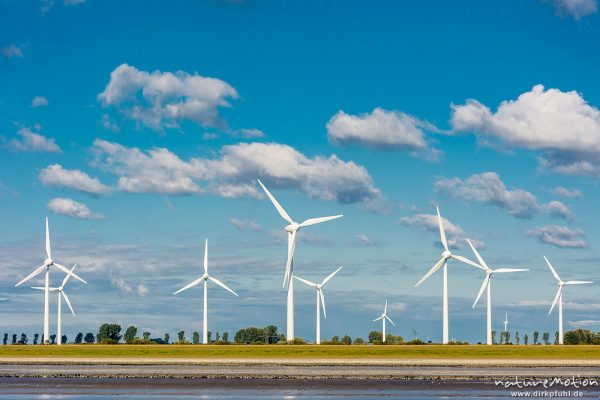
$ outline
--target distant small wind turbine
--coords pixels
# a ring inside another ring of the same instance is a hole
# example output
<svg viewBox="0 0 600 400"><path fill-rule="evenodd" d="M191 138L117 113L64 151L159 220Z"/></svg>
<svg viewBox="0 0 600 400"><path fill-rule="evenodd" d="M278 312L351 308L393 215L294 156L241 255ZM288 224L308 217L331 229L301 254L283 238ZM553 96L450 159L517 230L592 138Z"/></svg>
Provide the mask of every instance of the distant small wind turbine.
<svg viewBox="0 0 600 400"><path fill-rule="evenodd" d="M175 295L181 292L199 284L199 283L203 282L204 293L203 308L203 344L208 344L208 320L207 315L208 311L207 300L207 281L210 280L233 294L236 296L240 296L222 282L216 278L213 277L208 274L208 242L207 238L205 243L204 264L203 262L204 270L204 274L199 278L173 293Z"/></svg>
<svg viewBox="0 0 600 400"><path fill-rule="evenodd" d="M504 327L504 331L506 334L507 330L508 322L507 312L505 314Z"/></svg>
<svg viewBox="0 0 600 400"><path fill-rule="evenodd" d="M568 281L564 282L559 276L546 257L544 255L544 258L553 275L557 281L558 289L556 295L549 311L549 315L550 314L558 301L559 308L559 344L563 345L563 301L562 297L563 287L566 285L571 285L590 284L594 282L590 281Z"/></svg>
<svg viewBox="0 0 600 400"><path fill-rule="evenodd" d="M453 254L450 252L445 233L441 216L438 207L436 206L437 215L441 241L444 248L444 250L441 255L441 259L420 279L414 287L417 287L434 273L441 267L444 266L443 273L443 332L442 343L447 345L449 336L448 327L448 272L447 261L452 258L467 264L481 269L482 267L470 260L462 256Z"/></svg>
<svg viewBox="0 0 600 400"><path fill-rule="evenodd" d="M60 345L62 344L62 326L61 317L62 313L61 308L61 297L64 299L73 315L74 317L75 314L70 301L67 295L64 291L64 287L71 275L67 274L63 280L61 286L54 288L49 288L49 291L55 291L58 293L57 323L57 344ZM45 290L45 287L31 287L34 289L41 290ZM76 263L71 270L71 274L76 266Z"/></svg>
<svg viewBox="0 0 600 400"><path fill-rule="evenodd" d="M294 329L294 310L293 287L293 260L295 249L297 232L302 228L342 217L344 215L338 215L325 217L321 217L308 219L300 223L295 222L288 214L263 184L258 178L258 182L265 192L275 207L282 218L289 223L284 229L288 234L288 253L283 283L283 287L287 286L287 318L286 335L287 341L291 341L295 338Z"/></svg>
<svg viewBox="0 0 600 400"><path fill-rule="evenodd" d="M386 342L386 319L394 326L396 326L394 322L388 317L387 312L387 305L388 303L386 299L383 315L382 313L380 317L379 317L373 320L373 322L380 320L382 320L382 342Z"/></svg>
<svg viewBox="0 0 600 400"><path fill-rule="evenodd" d="M55 267L70 275L84 283L88 283L87 282L63 266L55 262L52 258L49 229L48 219L46 216L46 255L47 257L43 265L38 268L14 286L16 287L43 272L45 272L45 284L44 289L45 293L44 310L44 344L49 343L49 270L51 266Z"/></svg>
<svg viewBox="0 0 600 400"><path fill-rule="evenodd" d="M500 268L494 270L490 269L468 238L467 241L474 253L481 266L486 273L486 277L485 277L479 292L475 301L473 304L473 309L481 297L483 292L487 287L487 330L486 341L487 345L492 345L492 333L491 322L492 318L491 314L491 279L494 273L526 272L529 269L522 269ZM507 330L508 321L506 316L505 325L505 333Z"/></svg>
<svg viewBox="0 0 600 400"><path fill-rule="evenodd" d="M293 277L309 286L316 288L316 294L317 298L316 307L316 344L320 344L320 307L322 306L324 317L326 320L326 312L324 295L322 289L323 286L339 271L344 267L340 267L328 276L319 284L318 284L312 282L296 276Z"/></svg>

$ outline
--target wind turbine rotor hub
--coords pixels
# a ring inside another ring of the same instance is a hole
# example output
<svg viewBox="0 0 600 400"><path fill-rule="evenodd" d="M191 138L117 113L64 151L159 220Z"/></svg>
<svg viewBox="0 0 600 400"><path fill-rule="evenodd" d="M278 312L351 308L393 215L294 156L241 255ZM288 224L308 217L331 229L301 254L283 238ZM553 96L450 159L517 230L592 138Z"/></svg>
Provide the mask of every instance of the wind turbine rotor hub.
<svg viewBox="0 0 600 400"><path fill-rule="evenodd" d="M442 257L445 259L449 259L452 255L450 251L449 250L445 250L442 254Z"/></svg>
<svg viewBox="0 0 600 400"><path fill-rule="evenodd" d="M288 225L284 228L286 232L292 233L298 230L299 228L299 224L297 223L293 223Z"/></svg>
<svg viewBox="0 0 600 400"><path fill-rule="evenodd" d="M49 266L53 264L53 260L48 258L48 260L47 258L44 262L44 264L47 266Z"/></svg>

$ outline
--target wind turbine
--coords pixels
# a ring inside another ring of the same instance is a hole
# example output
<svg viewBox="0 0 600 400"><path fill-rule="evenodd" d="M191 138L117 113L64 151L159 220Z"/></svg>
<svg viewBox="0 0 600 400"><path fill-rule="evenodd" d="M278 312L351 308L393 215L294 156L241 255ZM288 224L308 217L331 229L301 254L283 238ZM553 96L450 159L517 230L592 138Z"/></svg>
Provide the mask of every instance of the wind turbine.
<svg viewBox="0 0 600 400"><path fill-rule="evenodd" d="M382 342L386 342L386 319L394 326L396 326L394 322L387 316L387 305L388 303L386 299L383 315L382 313L380 317L379 317L373 320L373 322L380 320L382 320L382 326L383 324L382 331Z"/></svg>
<svg viewBox="0 0 600 400"><path fill-rule="evenodd" d="M506 334L507 330L508 322L507 311L505 314L505 319L503 323L504 323L504 331Z"/></svg>
<svg viewBox="0 0 600 400"><path fill-rule="evenodd" d="M557 280L558 288L556 295L549 311L549 315L550 314L558 301L559 308L559 344L563 345L563 301L562 296L563 288L565 285L569 285L590 284L594 282L590 281L569 281L563 282L559 276L546 257L544 255L544 258L552 273L556 280Z"/></svg>
<svg viewBox="0 0 600 400"><path fill-rule="evenodd" d="M320 344L320 307L322 306L324 317L326 319L325 299L323 293L322 288L335 274L344 267L340 267L328 276L319 284L314 283L296 276L293 277L309 286L316 288L316 296L317 300L316 305L316 344Z"/></svg>
<svg viewBox="0 0 600 400"><path fill-rule="evenodd" d="M427 272L415 286L417 287L434 273L441 267L444 266L443 273L443 332L442 343L447 345L449 336L448 331L448 270L447 263L449 259L453 258L467 264L481 269L482 267L470 260L462 256L453 254L450 251L448 246L441 216L438 208L436 205L437 216L441 240L444 250L441 255L441 259Z"/></svg>
<svg viewBox="0 0 600 400"><path fill-rule="evenodd" d="M57 333L58 339L57 344L60 345L62 344L62 339L61 306L61 297L64 299L73 315L74 317L75 314L70 301L67 295L64 291L64 287L71 275L67 274L63 280L61 286L54 288L49 288L49 291L54 291L58 292L58 299L57 322ZM45 290L45 287L31 287L34 289L41 290ZM76 266L76 263L71 270L71 274Z"/></svg>
<svg viewBox="0 0 600 400"><path fill-rule="evenodd" d="M84 283L88 283L87 282L63 266L55 262L52 258L49 229L48 218L46 217L46 258L43 265L38 268L14 286L16 287L27 281L40 273L45 272L45 282L44 289L45 293L44 312L44 343L49 343L49 270L51 266L55 267L70 275Z"/></svg>
<svg viewBox="0 0 600 400"><path fill-rule="evenodd" d="M479 292L475 301L473 304L473 309L481 297L483 292L487 287L487 330L486 341L487 345L492 345L491 310L491 279L494 273L500 273L521 272L530 271L527 269L500 268L493 270L488 266L473 245L469 239L466 240L473 251L480 265L486 273L486 277L485 277ZM508 323L507 314L504 323L505 326L504 331L506 332Z"/></svg>
<svg viewBox="0 0 600 400"><path fill-rule="evenodd" d="M221 287L237 296L239 295L232 290L222 282L216 278L213 277L208 274L208 240L206 239L205 243L204 264L203 262L204 270L204 274L199 278L173 293L175 295L181 292L199 284L199 283L203 282L204 293L203 310L203 344L208 344L208 324L207 311L208 313L207 304L207 281L210 280Z"/></svg>
<svg viewBox="0 0 600 400"><path fill-rule="evenodd" d="M258 182L265 192L275 207L282 218L289 223L284 229L288 234L288 253L283 283L283 287L287 286L287 323L286 336L288 341L292 341L295 337L294 330L294 310L293 287L293 258L295 249L297 232L302 228L342 217L344 215L338 215L325 217L311 218L299 223L295 222L288 214L263 184L258 178Z"/></svg>

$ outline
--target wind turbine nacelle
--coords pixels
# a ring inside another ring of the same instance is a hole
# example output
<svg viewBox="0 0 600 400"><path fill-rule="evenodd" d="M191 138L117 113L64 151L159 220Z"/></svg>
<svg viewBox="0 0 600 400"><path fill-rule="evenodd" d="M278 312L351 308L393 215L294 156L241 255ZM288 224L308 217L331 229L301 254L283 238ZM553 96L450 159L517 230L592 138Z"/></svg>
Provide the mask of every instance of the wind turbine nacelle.
<svg viewBox="0 0 600 400"><path fill-rule="evenodd" d="M44 265L49 266L53 264L53 260L48 258L49 259L45 259L44 264Z"/></svg>
<svg viewBox="0 0 600 400"><path fill-rule="evenodd" d="M299 224L297 223L292 223L294 224L290 224L285 227L284 230L290 233L292 233L298 230L299 230Z"/></svg>

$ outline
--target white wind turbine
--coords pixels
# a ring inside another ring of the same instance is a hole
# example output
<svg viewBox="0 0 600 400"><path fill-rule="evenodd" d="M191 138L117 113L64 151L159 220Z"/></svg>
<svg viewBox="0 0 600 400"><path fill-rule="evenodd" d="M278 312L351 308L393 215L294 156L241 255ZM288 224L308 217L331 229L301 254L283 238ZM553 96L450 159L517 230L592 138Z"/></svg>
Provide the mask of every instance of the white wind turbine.
<svg viewBox="0 0 600 400"><path fill-rule="evenodd" d="M320 344L320 307L322 306L324 317L326 320L326 314L325 301L323 293L322 288L335 274L344 267L340 267L328 276L319 284L314 283L296 276L293 277L309 286L316 288L316 294L317 298L316 307L316 344Z"/></svg>
<svg viewBox="0 0 600 400"><path fill-rule="evenodd" d="M379 317L373 320L373 322L380 320L382 320L382 342L386 342L386 320L387 320L394 326L396 326L394 322L387 316L387 305L388 303L386 299L383 315L382 313L380 317Z"/></svg>
<svg viewBox="0 0 600 400"><path fill-rule="evenodd" d="M308 219L300 223L295 222L287 213L258 178L258 182L265 192L275 207L282 218L289 223L284 229L288 234L288 253L283 283L283 287L287 286L287 319L286 336L288 341L292 341L295 337L294 330L294 310L293 287L293 258L295 249L297 232L302 228L342 217L344 215L339 215L315 218Z"/></svg>
<svg viewBox="0 0 600 400"><path fill-rule="evenodd" d="M505 312L505 319L503 323L504 323L504 331L506 334L508 325L509 320L508 322L507 312Z"/></svg>
<svg viewBox="0 0 600 400"><path fill-rule="evenodd" d="M486 341L487 345L492 345L491 310L491 279L494 273L500 273L521 272L530 271L527 269L498 268L494 270L490 269L468 238L467 241L474 253L481 266L486 273L486 277L485 277L479 292L475 301L473 304L473 309L481 297L483 292L487 287L487 330ZM508 321L506 314L506 319L504 322L506 333Z"/></svg>
<svg viewBox="0 0 600 400"><path fill-rule="evenodd" d="M438 208L436 205L437 216L441 240L444 250L441 255L441 259L427 272L415 286L417 287L434 273L441 267L444 266L443 273L443 332L442 343L447 345L449 336L448 331L448 272L447 261L452 258L472 266L479 268L481 268L481 266L462 256L453 254L450 252L446 238L445 232L443 226L443 222Z"/></svg>
<svg viewBox="0 0 600 400"><path fill-rule="evenodd" d="M213 277L208 274L208 240L206 239L205 243L204 264L203 262L204 270L204 274L199 278L173 293L175 295L181 292L199 284L199 283L203 282L204 295L203 308L203 344L208 344L208 321L207 314L208 310L207 301L207 281L210 280L233 294L237 296L239 295L233 291L222 282L216 278Z"/></svg>
<svg viewBox="0 0 600 400"><path fill-rule="evenodd" d="M61 286L54 288L49 288L49 291L56 291L58 294L57 324L57 344L60 345L62 344L62 328L61 313L62 315L61 306L62 301L61 297L64 299L73 315L74 317L75 314L70 301L67 295L64 291L64 287L71 275L67 274L63 280ZM34 289L41 290L45 290L45 287L31 287ZM76 263L71 270L71 274L76 266Z"/></svg>
<svg viewBox="0 0 600 400"><path fill-rule="evenodd" d="M563 282L559 276L546 257L544 255L544 258L552 273L556 280L557 280L558 288L556 295L549 311L549 315L550 314L558 301L559 308L559 344L563 345L563 301L562 296L563 288L565 285L569 285L590 284L594 282L590 281L569 281Z"/></svg>
<svg viewBox="0 0 600 400"><path fill-rule="evenodd" d="M44 312L44 343L49 343L49 270L51 266L55 267L70 275L84 283L88 283L65 267L55 262L52 258L49 229L48 218L46 218L46 255L47 257L43 265L38 268L14 286L16 287L27 281L40 273L45 272L45 282L44 289L45 293Z"/></svg>

